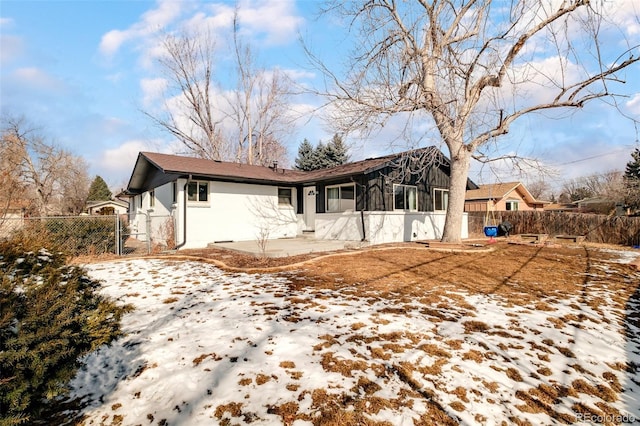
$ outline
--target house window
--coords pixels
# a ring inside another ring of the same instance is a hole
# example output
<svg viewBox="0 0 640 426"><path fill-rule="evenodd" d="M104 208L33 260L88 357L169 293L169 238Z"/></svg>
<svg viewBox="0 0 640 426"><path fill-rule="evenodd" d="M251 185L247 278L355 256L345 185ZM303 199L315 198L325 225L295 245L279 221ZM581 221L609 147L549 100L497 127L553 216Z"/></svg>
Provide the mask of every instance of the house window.
<svg viewBox="0 0 640 426"><path fill-rule="evenodd" d="M448 207L448 199L449 191L444 189L434 189L434 211L446 211Z"/></svg>
<svg viewBox="0 0 640 426"><path fill-rule="evenodd" d="M347 185L342 185L327 187L326 190L326 212L342 212L348 210L355 210L355 184L349 184Z"/></svg>
<svg viewBox="0 0 640 426"><path fill-rule="evenodd" d="M208 192L209 194L208 186L208 182L193 181L188 183L187 191L188 201L199 202L208 202Z"/></svg>
<svg viewBox="0 0 640 426"><path fill-rule="evenodd" d="M136 195L137 201L137 205L140 210L142 207L143 198L142 194L137 196Z"/></svg>
<svg viewBox="0 0 640 426"><path fill-rule="evenodd" d="M394 198L394 210L417 211L417 187L415 186L393 184Z"/></svg>
<svg viewBox="0 0 640 426"><path fill-rule="evenodd" d="M506 204L506 210L509 211L518 211L518 201L507 201Z"/></svg>
<svg viewBox="0 0 640 426"><path fill-rule="evenodd" d="M291 206L292 204L292 189L290 188L278 188L278 204L281 206Z"/></svg>
<svg viewBox="0 0 640 426"><path fill-rule="evenodd" d="M155 190L151 190L149 193L150 198L149 201L149 206L150 208L154 208L155 206Z"/></svg>
<svg viewBox="0 0 640 426"><path fill-rule="evenodd" d="M172 203L175 204L177 203L178 192L177 181L173 181L172 184Z"/></svg>

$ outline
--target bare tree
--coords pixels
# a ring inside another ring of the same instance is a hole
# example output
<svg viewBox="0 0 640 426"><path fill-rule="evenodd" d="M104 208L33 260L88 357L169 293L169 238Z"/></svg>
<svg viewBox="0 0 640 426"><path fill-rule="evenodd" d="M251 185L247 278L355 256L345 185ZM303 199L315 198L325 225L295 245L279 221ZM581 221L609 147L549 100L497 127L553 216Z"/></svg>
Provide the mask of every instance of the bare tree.
<svg viewBox="0 0 640 426"><path fill-rule="evenodd" d="M580 109L591 100L605 97L614 102L615 85L623 82L621 71L640 60L640 55L631 55L638 47L602 46L602 37L608 23L605 9L609 3L584 0L513 0L507 3L488 0L417 0L402 2L394 0L368 0L364 2L330 1L328 9L349 19L349 27L356 37L355 51L347 60L349 71L341 78L308 50L310 57L333 85L325 92L336 112L332 119L343 131L367 131L396 115L407 117L409 123L432 123L447 148L451 161L450 194L443 241L460 242L465 191L471 158L488 161L487 151L499 136L506 134L518 118L537 112ZM543 51L549 54L541 60Z"/></svg>
<svg viewBox="0 0 640 426"><path fill-rule="evenodd" d="M31 200L31 209L33 214L44 215L67 213L62 209L64 196L73 193L75 197L80 197L75 201L84 203L88 189L88 180L81 177L87 175L86 163L82 158L75 156L66 150L46 141L34 128L28 126L24 118L7 117L2 130L3 148L15 162L14 178L23 190L22 197Z"/></svg>
<svg viewBox="0 0 640 426"><path fill-rule="evenodd" d="M85 208L89 192L90 180L88 173L88 165L83 158L70 155L63 162L67 164L61 164L65 171L60 177L61 201L61 213L66 214L77 215L83 212Z"/></svg>
<svg viewBox="0 0 640 426"><path fill-rule="evenodd" d="M526 184L527 189L534 198L538 200L550 200L552 197L550 184L544 180L541 179L530 182Z"/></svg>
<svg viewBox="0 0 640 426"><path fill-rule="evenodd" d="M626 193L624 185L623 173L620 171L612 171L604 173L588 175L566 181L563 185L563 189L564 199L568 199L573 202L588 198L597 197L612 203L624 201Z"/></svg>
<svg viewBox="0 0 640 426"><path fill-rule="evenodd" d="M223 117L219 112L213 79L214 72L215 44L208 34L189 34L185 32L178 35L166 34L162 42L164 53L159 62L169 82L162 111L157 113L149 111L142 111L161 128L167 131L178 139L190 152L199 157L215 160L225 159L228 154L228 144L223 135L221 125Z"/></svg>
<svg viewBox="0 0 640 426"><path fill-rule="evenodd" d="M3 132L0 142L0 225L2 225L3 220L7 217L10 210L23 207L20 197L24 192L24 186L20 179L20 158L18 150L16 150L12 138Z"/></svg>
<svg viewBox="0 0 640 426"><path fill-rule="evenodd" d="M277 70L268 71L257 67L250 47L242 43L239 32L238 15L236 11L232 36L234 74L237 78L237 87L231 90L224 90L221 78L214 67L214 60L225 56L218 53L214 42L208 33L182 33L165 35L162 44L164 54L158 61L167 79L170 83L164 94L164 106L160 112L142 111L161 128L167 131L179 140L191 154L203 158L218 160L231 160L251 164L266 165L286 159L286 148L279 142L292 128L288 118L288 83L285 74Z"/></svg>
<svg viewBox="0 0 640 426"><path fill-rule="evenodd" d="M237 146L236 161L260 165L270 165L274 161L278 161L281 165L286 159L286 148L278 141L292 130L292 122L287 117L288 104L289 82L285 74L276 69L269 72L265 69L257 67L255 58L249 45L244 44L239 35L238 10L234 17L233 43L236 74L238 79L236 88L229 100L229 106L232 112L231 116L237 128Z"/></svg>

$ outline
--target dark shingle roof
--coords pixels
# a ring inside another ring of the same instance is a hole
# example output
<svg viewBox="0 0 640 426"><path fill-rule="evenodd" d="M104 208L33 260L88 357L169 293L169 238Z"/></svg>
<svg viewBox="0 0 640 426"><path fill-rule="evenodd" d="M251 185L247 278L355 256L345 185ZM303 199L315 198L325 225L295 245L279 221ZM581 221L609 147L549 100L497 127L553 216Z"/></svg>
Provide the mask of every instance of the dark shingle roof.
<svg viewBox="0 0 640 426"><path fill-rule="evenodd" d="M210 178L242 182L251 182L267 184L297 184L312 183L325 180L364 174L381 168L404 155L411 154L414 150L401 153L388 155L354 162L329 168L305 172L297 170L251 165L231 162L217 161L199 158L149 152L140 152L128 185L127 193L136 193L156 187L173 180L178 176L191 176L195 178ZM422 152L432 151L441 154L434 146L415 151ZM150 176L155 170L156 176Z"/></svg>
<svg viewBox="0 0 640 426"><path fill-rule="evenodd" d="M303 172L281 168L275 169L267 167L230 162L217 161L199 158L147 152L140 153L166 174L190 174L205 177L232 178L279 182L295 182Z"/></svg>

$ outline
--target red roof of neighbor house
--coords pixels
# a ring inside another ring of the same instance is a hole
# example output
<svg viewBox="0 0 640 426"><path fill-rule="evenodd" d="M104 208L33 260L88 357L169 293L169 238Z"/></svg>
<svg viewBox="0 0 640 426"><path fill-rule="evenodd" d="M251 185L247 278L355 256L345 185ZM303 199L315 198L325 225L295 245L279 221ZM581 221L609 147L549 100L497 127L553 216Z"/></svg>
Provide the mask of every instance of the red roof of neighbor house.
<svg viewBox="0 0 640 426"><path fill-rule="evenodd" d="M465 201L490 200L499 200L509 195L512 191L516 190L519 191L523 198L530 204L543 204L549 202L538 200L530 193L522 182L508 182L504 183L497 183L484 185L480 185L478 189L466 191Z"/></svg>

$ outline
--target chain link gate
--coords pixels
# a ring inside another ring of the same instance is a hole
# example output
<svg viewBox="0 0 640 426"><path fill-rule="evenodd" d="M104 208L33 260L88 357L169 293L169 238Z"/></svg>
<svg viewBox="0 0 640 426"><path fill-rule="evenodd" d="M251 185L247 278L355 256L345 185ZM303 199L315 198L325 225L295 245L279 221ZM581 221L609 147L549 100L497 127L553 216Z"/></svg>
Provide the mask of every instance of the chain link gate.
<svg viewBox="0 0 640 426"><path fill-rule="evenodd" d="M176 230L175 217L172 215L153 215L152 212L137 211L127 215L127 232L124 239L125 243L122 249L121 255L138 254L149 254L155 252L160 252L175 248L176 242L175 228Z"/></svg>

